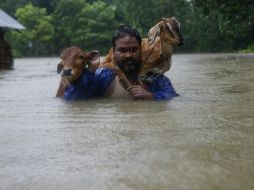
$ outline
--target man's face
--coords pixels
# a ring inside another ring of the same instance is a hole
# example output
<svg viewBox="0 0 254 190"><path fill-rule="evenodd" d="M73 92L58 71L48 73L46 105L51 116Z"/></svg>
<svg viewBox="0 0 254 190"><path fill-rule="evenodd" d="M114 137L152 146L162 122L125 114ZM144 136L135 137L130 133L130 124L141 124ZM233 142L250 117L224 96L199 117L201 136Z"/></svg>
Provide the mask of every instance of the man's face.
<svg viewBox="0 0 254 190"><path fill-rule="evenodd" d="M138 74L139 71L141 66L141 49L139 44L135 37L134 37L127 35L117 40L116 39L115 47L113 53L114 60L118 67L126 74Z"/></svg>

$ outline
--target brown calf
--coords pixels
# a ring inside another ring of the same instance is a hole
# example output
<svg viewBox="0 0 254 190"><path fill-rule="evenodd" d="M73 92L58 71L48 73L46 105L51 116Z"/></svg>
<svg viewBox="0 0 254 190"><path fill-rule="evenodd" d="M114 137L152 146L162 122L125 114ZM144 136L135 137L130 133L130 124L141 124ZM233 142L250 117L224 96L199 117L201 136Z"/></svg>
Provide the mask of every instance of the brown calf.
<svg viewBox="0 0 254 190"><path fill-rule="evenodd" d="M56 95L56 97L63 97L64 95L64 90L67 85L76 81L81 77L85 69L90 69L93 73L98 66L99 65L99 61L95 64L91 65L91 62L96 59L99 60L99 55L98 51L84 52L81 48L74 46L64 49L61 55L61 61L58 65L57 67L57 71L58 73L62 73L61 75L61 79Z"/></svg>

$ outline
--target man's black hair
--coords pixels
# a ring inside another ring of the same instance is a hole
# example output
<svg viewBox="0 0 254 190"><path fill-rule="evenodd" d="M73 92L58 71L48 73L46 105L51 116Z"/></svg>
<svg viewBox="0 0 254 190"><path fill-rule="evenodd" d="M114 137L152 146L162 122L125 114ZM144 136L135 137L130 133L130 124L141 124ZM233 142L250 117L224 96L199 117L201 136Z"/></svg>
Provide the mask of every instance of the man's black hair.
<svg viewBox="0 0 254 190"><path fill-rule="evenodd" d="M142 40L140 34L137 30L137 29L131 27L130 25L124 24L125 25L121 25L114 33L112 37L112 43L113 49L115 48L116 40L118 40L120 38L127 36L135 37L141 47L141 42Z"/></svg>

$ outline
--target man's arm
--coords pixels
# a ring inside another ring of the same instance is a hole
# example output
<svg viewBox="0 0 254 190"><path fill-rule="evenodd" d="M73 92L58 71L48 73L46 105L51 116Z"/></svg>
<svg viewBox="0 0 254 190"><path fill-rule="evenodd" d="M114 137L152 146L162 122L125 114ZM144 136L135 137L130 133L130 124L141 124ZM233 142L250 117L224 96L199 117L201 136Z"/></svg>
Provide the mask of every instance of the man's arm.
<svg viewBox="0 0 254 190"><path fill-rule="evenodd" d="M90 72L91 71L86 70L83 74L81 78L74 84L70 84L65 88L64 95L64 99L66 100L70 100L87 99L91 98L95 95L94 94L95 89L93 88L94 86L94 73Z"/></svg>
<svg viewBox="0 0 254 190"><path fill-rule="evenodd" d="M149 86L149 91L151 91L154 97L154 100L168 100L173 98L177 96L179 96L175 91L175 90L170 81L166 76L162 75L161 75L152 82Z"/></svg>
<svg viewBox="0 0 254 190"><path fill-rule="evenodd" d="M133 99L152 100L168 100L174 97L178 96L178 95L175 91L169 79L163 75L160 75L150 83L149 82L147 88L145 88L140 85L131 85L131 86L127 88L127 90L132 97Z"/></svg>
<svg viewBox="0 0 254 190"><path fill-rule="evenodd" d="M97 97L103 97L107 89L115 77L115 75L114 71L110 69L100 68L99 68L94 73L90 71L86 70L81 79L78 80L77 83L69 85L65 90L64 97L65 101L66 100L89 99Z"/></svg>

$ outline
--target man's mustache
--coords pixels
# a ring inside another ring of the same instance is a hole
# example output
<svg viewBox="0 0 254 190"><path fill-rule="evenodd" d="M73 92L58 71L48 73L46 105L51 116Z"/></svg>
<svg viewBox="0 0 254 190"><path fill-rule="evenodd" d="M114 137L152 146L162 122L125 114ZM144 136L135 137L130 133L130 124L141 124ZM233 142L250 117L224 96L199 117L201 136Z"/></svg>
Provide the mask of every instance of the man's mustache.
<svg viewBox="0 0 254 190"><path fill-rule="evenodd" d="M126 64L124 63L128 64L133 63L134 64L138 64L137 61L131 58L125 60L121 63Z"/></svg>
<svg viewBox="0 0 254 190"><path fill-rule="evenodd" d="M127 74L128 73L137 73L139 70L141 65L140 64L140 63L133 59L127 59L129 60L124 60L120 65L119 63L119 68Z"/></svg>
<svg viewBox="0 0 254 190"><path fill-rule="evenodd" d="M120 67L122 67L122 69L128 71L135 70L139 68L139 64L136 60L132 59L127 59L129 60L125 60L121 63L123 64L120 64Z"/></svg>

